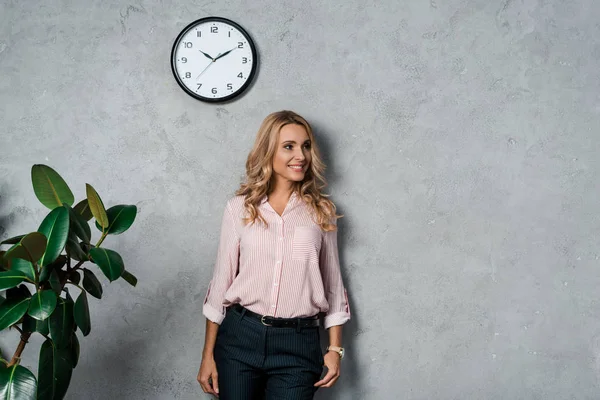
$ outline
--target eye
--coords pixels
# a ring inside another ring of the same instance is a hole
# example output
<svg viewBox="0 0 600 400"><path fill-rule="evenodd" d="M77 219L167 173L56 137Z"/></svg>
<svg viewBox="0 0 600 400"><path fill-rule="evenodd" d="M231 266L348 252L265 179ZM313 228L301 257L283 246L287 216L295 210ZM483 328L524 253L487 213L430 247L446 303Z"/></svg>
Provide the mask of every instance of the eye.
<svg viewBox="0 0 600 400"><path fill-rule="evenodd" d="M310 149L311 147L311 143L305 143L304 146L306 149Z"/></svg>
<svg viewBox="0 0 600 400"><path fill-rule="evenodd" d="M284 145L284 149L291 150L293 146L294 145L288 144L286 145Z"/></svg>

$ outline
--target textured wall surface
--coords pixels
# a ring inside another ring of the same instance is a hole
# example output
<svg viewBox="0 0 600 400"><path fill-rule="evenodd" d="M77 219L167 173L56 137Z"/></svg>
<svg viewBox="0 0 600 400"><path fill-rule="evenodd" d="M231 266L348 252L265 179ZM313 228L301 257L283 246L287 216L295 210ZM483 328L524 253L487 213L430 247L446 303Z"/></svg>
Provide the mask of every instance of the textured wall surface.
<svg viewBox="0 0 600 400"><path fill-rule="evenodd" d="M123 281L105 285L102 301L91 300L93 333L82 341L82 354L67 399L206 399L195 380L205 333L201 305L212 272L223 205L239 184L256 130L266 114L279 109L294 109L312 121L328 163L329 191L346 217L340 221L340 250L354 318L345 328L346 357L338 387L318 392L318 399L597 399L600 395L600 263L598 201L600 85L600 5L592 0L516 0L296 1L48 0L0 0L0 238L36 229L46 212L33 195L29 175L32 163L46 163L60 172L81 200L89 181L108 204L138 204L138 219L130 231L104 243L123 254L127 268L140 278L134 290ZM169 66L171 45L182 28L195 19L213 14L235 20L250 32L258 47L261 63L255 83L243 97L229 104L211 105L193 100L176 85ZM37 371L38 336L25 348L23 364ZM10 331L0 338L3 352L13 352L18 334Z"/></svg>

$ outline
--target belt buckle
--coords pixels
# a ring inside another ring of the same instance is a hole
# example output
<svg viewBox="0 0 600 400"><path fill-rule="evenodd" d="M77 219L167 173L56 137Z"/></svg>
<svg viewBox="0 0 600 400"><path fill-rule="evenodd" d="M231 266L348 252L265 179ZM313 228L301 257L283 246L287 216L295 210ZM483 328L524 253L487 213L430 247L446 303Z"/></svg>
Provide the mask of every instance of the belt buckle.
<svg viewBox="0 0 600 400"><path fill-rule="evenodd" d="M272 324L269 324L264 321L264 319L268 316L264 315L263 315L260 320L263 325L268 326L272 326Z"/></svg>

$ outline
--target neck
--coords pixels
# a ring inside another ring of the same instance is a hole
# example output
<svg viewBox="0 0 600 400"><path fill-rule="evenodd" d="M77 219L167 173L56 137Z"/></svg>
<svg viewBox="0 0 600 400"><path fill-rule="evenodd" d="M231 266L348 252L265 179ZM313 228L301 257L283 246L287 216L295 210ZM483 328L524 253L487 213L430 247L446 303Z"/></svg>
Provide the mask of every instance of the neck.
<svg viewBox="0 0 600 400"><path fill-rule="evenodd" d="M278 197L289 198L292 194L294 192L295 186L292 182L285 182L285 183L274 181L274 185L268 194L271 197Z"/></svg>

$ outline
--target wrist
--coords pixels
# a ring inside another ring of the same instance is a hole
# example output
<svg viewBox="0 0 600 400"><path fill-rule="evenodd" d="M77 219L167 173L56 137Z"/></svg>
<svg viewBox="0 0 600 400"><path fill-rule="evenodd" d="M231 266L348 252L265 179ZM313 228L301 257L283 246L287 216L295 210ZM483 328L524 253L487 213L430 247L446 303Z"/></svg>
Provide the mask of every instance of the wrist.
<svg viewBox="0 0 600 400"><path fill-rule="evenodd" d="M335 346L331 345L326 348L327 352L334 352L338 354L341 360L343 358L345 354L345 350L344 348L340 346Z"/></svg>

